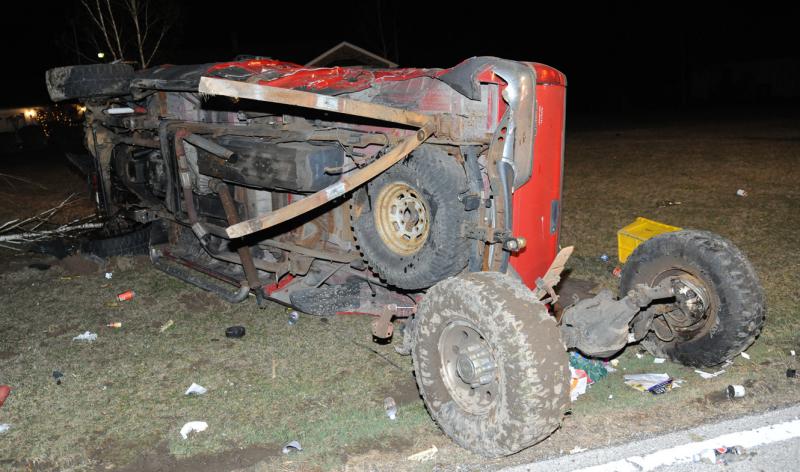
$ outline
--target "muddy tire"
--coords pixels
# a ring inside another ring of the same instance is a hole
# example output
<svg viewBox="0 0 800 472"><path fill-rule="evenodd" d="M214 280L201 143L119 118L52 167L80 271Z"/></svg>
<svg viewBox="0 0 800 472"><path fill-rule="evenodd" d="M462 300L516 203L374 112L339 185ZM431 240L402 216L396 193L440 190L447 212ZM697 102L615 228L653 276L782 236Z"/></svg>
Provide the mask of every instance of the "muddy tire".
<svg viewBox="0 0 800 472"><path fill-rule="evenodd" d="M108 97L125 95L129 93L130 82L134 75L134 69L129 64L94 64L90 65L67 66L51 69L46 72L46 84L51 99L55 102L78 98Z"/></svg>
<svg viewBox="0 0 800 472"><path fill-rule="evenodd" d="M653 330L641 342L653 355L691 366L714 366L732 358L748 348L760 333L766 318L766 306L764 293L754 269L742 252L726 239L706 231L685 230L657 236L638 246L622 269L620 292L625 293L639 283L654 285L667 276L676 276L686 283L691 302L696 307L694 311L680 308L680 303L669 306L654 304L648 309L663 313L654 317Z"/></svg>
<svg viewBox="0 0 800 472"><path fill-rule="evenodd" d="M412 353L418 387L430 414L446 435L462 447L486 457L500 457L515 453L544 439L559 427L563 414L569 407L569 379L568 356L554 319L526 287L508 275L492 272L477 272L447 279L432 287L422 301L415 316Z"/></svg>
<svg viewBox="0 0 800 472"><path fill-rule="evenodd" d="M458 196L467 191L466 175L462 166L453 158L440 149L432 146L421 146L407 161L395 165L356 192L351 214L357 244L368 266L390 285L407 290L417 290L427 288L444 279L460 272L466 267L469 257L469 241L461 234L464 221L476 217L477 211L467 211Z"/></svg>

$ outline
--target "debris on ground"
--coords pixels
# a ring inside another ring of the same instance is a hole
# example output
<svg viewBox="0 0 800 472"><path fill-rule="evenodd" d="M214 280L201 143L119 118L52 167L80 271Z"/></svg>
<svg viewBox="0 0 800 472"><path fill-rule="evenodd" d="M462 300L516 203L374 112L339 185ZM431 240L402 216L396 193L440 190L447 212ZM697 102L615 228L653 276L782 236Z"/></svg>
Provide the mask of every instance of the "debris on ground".
<svg viewBox="0 0 800 472"><path fill-rule="evenodd" d="M106 279L111 280L113 276L113 273L111 272L106 272L104 275Z"/></svg>
<svg viewBox="0 0 800 472"><path fill-rule="evenodd" d="M620 266L616 266L612 271L612 275L616 278L621 278L621 272L622 270Z"/></svg>
<svg viewBox="0 0 800 472"><path fill-rule="evenodd" d="M299 441L295 440L294 440L285 444L282 449L282 453L284 454L288 454L293 450L297 451L301 451L303 450L301 445Z"/></svg>
<svg viewBox="0 0 800 472"><path fill-rule="evenodd" d="M120 322L113 322L106 324L106 327L111 328L117 329L122 327L122 323Z"/></svg>
<svg viewBox="0 0 800 472"><path fill-rule="evenodd" d="M384 400L384 408L389 419L394 421L396 418L397 410L397 406L395 400L391 397L386 397Z"/></svg>
<svg viewBox="0 0 800 472"><path fill-rule="evenodd" d="M193 432L200 432L204 431L208 428L208 424L203 421L192 421L188 422L181 428L180 433L183 439L187 439L189 434Z"/></svg>
<svg viewBox="0 0 800 472"><path fill-rule="evenodd" d="M693 461L721 465L728 465L728 463L739 460L742 456L746 455L745 449L741 446L737 446L729 447L723 446L712 449L705 450L702 452L693 456Z"/></svg>
<svg viewBox="0 0 800 472"><path fill-rule="evenodd" d="M11 390L10 386L6 385L0 385L0 407L3 407L2 406L9 395L11 391Z"/></svg>
<svg viewBox="0 0 800 472"><path fill-rule="evenodd" d="M609 257L608 255L604 253L605 254L600 255L599 259L604 262L608 262L609 261Z"/></svg>
<svg viewBox="0 0 800 472"><path fill-rule="evenodd" d="M127 301L131 300L135 297L135 293L133 290L129 290L124 292L117 295L117 300L120 301Z"/></svg>
<svg viewBox="0 0 800 472"><path fill-rule="evenodd" d="M173 326L174 322L171 318L170 320L169 320L160 326L159 330L162 334L164 332L172 326Z"/></svg>
<svg viewBox="0 0 800 472"><path fill-rule="evenodd" d="M185 393L185 395L202 395L206 393L207 393L207 389L204 387L196 383L192 383L188 388Z"/></svg>
<svg viewBox="0 0 800 472"><path fill-rule="evenodd" d="M726 390L727 396L730 399L736 398L740 398L745 396L745 387L741 385L729 385Z"/></svg>
<svg viewBox="0 0 800 472"><path fill-rule="evenodd" d="M407 460L415 461L420 462L425 462L433 459L438 452L438 448L435 445L430 448L417 453L411 455L407 457Z"/></svg>
<svg viewBox="0 0 800 472"><path fill-rule="evenodd" d="M662 364L667 360L664 358L656 357L653 359L653 363L658 364Z"/></svg>
<svg viewBox="0 0 800 472"><path fill-rule="evenodd" d="M790 350L790 354L793 358L794 356L795 358L796 354L795 350Z"/></svg>
<svg viewBox="0 0 800 472"><path fill-rule="evenodd" d="M728 463L741 459L741 456L745 455L746 453L745 449L741 446L735 446L731 447L720 447L713 449L716 457L716 463L722 465L728 465Z"/></svg>
<svg viewBox="0 0 800 472"><path fill-rule="evenodd" d="M57 370L56 370L52 372L52 376L54 380L55 380L57 385L61 385L62 383L62 379L65 375L63 373Z"/></svg>
<svg viewBox="0 0 800 472"><path fill-rule="evenodd" d="M710 373L697 369L694 372L698 374L704 379L709 379L714 378L726 372L726 370L725 369L712 373Z"/></svg>
<svg viewBox="0 0 800 472"><path fill-rule="evenodd" d="M243 337L246 333L245 327L241 326L232 326L225 329L225 336L229 338L239 338Z"/></svg>
<svg viewBox="0 0 800 472"><path fill-rule="evenodd" d="M570 366L585 371L589 380L589 384L596 382L608 375L608 370L606 365L603 361L587 358L574 351L570 353Z"/></svg>
<svg viewBox="0 0 800 472"><path fill-rule="evenodd" d="M752 357L748 354L749 353L744 352L741 352L740 356L748 360Z"/></svg>
<svg viewBox="0 0 800 472"><path fill-rule="evenodd" d="M572 450L568 451L569 454L575 454L583 452L587 450L586 448L583 448L579 446L575 446Z"/></svg>
<svg viewBox="0 0 800 472"><path fill-rule="evenodd" d="M588 384L588 375L583 369L576 369L570 366L571 379L570 382L570 398L572 402L575 402L579 396L585 394Z"/></svg>
<svg viewBox="0 0 800 472"><path fill-rule="evenodd" d="M96 340L97 338L97 334L89 331L84 332L84 333L77 336L73 338L73 341L83 341L92 342Z"/></svg>
<svg viewBox="0 0 800 472"><path fill-rule="evenodd" d="M641 392L648 392L654 394L662 394L668 392L675 386L679 386L680 381L675 380L665 373L646 373L642 374L630 374L624 376L624 383Z"/></svg>
<svg viewBox="0 0 800 472"><path fill-rule="evenodd" d="M736 192L736 195L742 197L746 197L748 196L748 192L746 190L742 189L738 189Z"/></svg>
<svg viewBox="0 0 800 472"><path fill-rule="evenodd" d="M643 354L640 352L638 352L635 354L637 358L641 359L643 358Z"/></svg>
<svg viewBox="0 0 800 472"><path fill-rule="evenodd" d="M797 378L797 370L795 369L787 369L786 374L787 378ZM1 401L0 403L1 405Z"/></svg>
<svg viewBox="0 0 800 472"><path fill-rule="evenodd" d="M0 424L0 434L7 432L10 428L10 424Z"/></svg>
<svg viewBox="0 0 800 472"><path fill-rule="evenodd" d="M657 202L657 207L662 208L672 206L681 205L682 203L681 201L663 200Z"/></svg>
<svg viewBox="0 0 800 472"><path fill-rule="evenodd" d="M297 311L293 310L289 313L288 320L288 324L290 325L294 325L298 322L299 318L299 314Z"/></svg>

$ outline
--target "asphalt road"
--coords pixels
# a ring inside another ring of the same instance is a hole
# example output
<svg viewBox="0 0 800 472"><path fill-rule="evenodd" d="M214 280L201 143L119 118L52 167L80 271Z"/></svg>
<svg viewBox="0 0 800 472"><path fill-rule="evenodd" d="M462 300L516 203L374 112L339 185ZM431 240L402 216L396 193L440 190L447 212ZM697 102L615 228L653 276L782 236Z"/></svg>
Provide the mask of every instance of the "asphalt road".
<svg viewBox="0 0 800 472"><path fill-rule="evenodd" d="M506 468L503 472L569 471L582 472L699 471L800 471L800 405L787 408L708 425L613 447L586 451L534 463ZM710 451L717 446L744 446L744 455L731 456L727 464L709 462ZM699 457L703 453L708 457L705 461Z"/></svg>

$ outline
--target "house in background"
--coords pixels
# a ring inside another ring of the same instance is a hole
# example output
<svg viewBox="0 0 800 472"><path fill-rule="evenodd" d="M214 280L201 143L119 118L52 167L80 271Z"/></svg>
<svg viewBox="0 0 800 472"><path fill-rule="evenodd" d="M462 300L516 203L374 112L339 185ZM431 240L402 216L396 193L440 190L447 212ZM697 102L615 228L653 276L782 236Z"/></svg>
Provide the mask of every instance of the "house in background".
<svg viewBox="0 0 800 472"><path fill-rule="evenodd" d="M357 66L364 66L380 68L397 68L398 64L346 41L342 42L321 54L304 65L311 67Z"/></svg>

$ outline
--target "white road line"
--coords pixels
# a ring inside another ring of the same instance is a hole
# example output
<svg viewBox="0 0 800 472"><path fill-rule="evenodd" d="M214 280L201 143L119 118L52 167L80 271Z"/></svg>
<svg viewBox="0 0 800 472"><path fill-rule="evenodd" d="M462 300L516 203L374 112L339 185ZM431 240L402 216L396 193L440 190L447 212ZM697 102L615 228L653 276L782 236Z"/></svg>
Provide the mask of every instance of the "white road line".
<svg viewBox="0 0 800 472"><path fill-rule="evenodd" d="M751 430L726 434L707 440L689 443L657 451L653 453L641 456L631 456L621 460L609 462L598 465L574 470L574 472L628 472L651 471L659 467L692 461L694 455L716 447L737 445L748 448L800 437L800 420L796 420L767 426Z"/></svg>

